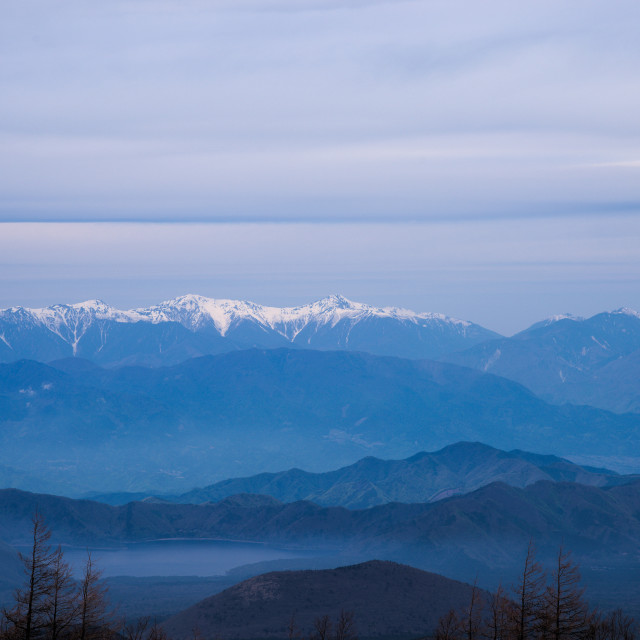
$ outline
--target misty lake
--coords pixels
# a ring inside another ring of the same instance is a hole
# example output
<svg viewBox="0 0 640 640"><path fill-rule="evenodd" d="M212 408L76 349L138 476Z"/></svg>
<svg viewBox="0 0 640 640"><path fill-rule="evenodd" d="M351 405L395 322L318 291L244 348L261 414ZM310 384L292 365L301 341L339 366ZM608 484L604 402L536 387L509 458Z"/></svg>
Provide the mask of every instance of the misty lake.
<svg viewBox="0 0 640 640"><path fill-rule="evenodd" d="M93 562L103 573L103 577L124 576L142 577L155 576L199 576L204 577L224 575L229 570L242 565L266 561L309 557L319 555L318 551L291 549L259 543L212 540L162 540L130 544L115 548L89 548ZM87 558L87 548L63 547L65 559L71 566L75 575L80 575Z"/></svg>

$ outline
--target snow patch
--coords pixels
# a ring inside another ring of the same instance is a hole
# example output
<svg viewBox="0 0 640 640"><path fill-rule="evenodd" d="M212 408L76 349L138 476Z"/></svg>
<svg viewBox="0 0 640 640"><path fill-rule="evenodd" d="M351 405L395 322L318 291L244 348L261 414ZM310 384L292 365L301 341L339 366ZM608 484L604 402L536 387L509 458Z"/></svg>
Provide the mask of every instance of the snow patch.
<svg viewBox="0 0 640 640"><path fill-rule="evenodd" d="M610 347L606 343L602 343L595 338L596 337L592 335L591 338L596 344L606 351L610 350Z"/></svg>
<svg viewBox="0 0 640 640"><path fill-rule="evenodd" d="M622 315L626 315L638 318L640 318L640 312L637 311L629 308L623 307L613 311L612 314Z"/></svg>
<svg viewBox="0 0 640 640"><path fill-rule="evenodd" d="M501 351L500 349L496 349L496 351L489 357L484 366L483 369L485 372L489 370L501 356Z"/></svg>

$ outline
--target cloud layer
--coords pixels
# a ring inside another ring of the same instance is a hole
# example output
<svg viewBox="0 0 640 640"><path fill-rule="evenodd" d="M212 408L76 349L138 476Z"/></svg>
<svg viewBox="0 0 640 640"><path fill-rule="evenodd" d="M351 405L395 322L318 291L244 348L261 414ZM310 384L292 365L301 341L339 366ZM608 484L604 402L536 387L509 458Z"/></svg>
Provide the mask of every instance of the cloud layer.
<svg viewBox="0 0 640 640"><path fill-rule="evenodd" d="M5 6L0 36L0 220L392 220L574 214L579 209L606 213L622 206L637 213L640 151L640 45L636 27L640 22L640 5L633 1L474 2L455 0L402 2L261 0L159 2L116 0L106 3L36 1Z"/></svg>

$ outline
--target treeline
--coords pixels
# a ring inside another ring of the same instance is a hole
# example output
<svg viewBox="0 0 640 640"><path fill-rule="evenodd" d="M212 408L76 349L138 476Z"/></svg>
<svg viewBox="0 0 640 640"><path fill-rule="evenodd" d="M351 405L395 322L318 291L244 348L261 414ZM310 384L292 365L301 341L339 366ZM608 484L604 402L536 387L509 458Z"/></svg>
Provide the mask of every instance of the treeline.
<svg viewBox="0 0 640 640"><path fill-rule="evenodd" d="M634 619L627 616L620 610L605 614L589 607L584 595L578 566L572 561L570 552L560 548L552 571L547 574L535 558L535 546L530 542L520 578L507 592L501 585L495 593L486 595L474 584L468 605L462 610L451 610L441 618L434 634L435 640L634 640L638 634L638 626Z"/></svg>

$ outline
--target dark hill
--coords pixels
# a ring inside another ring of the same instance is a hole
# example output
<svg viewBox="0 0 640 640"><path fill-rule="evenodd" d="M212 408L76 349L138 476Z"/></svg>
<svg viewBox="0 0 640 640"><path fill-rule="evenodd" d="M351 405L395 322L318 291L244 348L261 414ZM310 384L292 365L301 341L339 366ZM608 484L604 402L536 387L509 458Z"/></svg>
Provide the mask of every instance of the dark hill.
<svg viewBox="0 0 640 640"><path fill-rule="evenodd" d="M353 611L359 638L413 638L431 633L435 629L439 617L449 609L461 607L469 602L472 588L467 584L451 580L442 576L391 562L372 561L366 563L329 570L272 572L249 579L205 600L171 618L162 625L172 639L183 640L193 637L193 629L197 628L206 637L221 637L230 639L288 638L287 627L294 613L296 626L304 633L311 631L314 620L327 613L334 620L341 610Z"/></svg>
<svg viewBox="0 0 640 640"><path fill-rule="evenodd" d="M639 456L640 415L618 415L586 407L548 405L519 384L498 377L449 364L378 357L359 353L283 350L250 350L194 359L174 367L155 369L128 367L116 370L86 369L65 372L30 361L0 365L0 450L11 465L43 478L74 482L80 494L92 489L174 493L224 478L297 466L317 471L354 462L366 455L403 458L421 450L433 450L460 440L480 440L502 449L549 450L559 455Z"/></svg>

